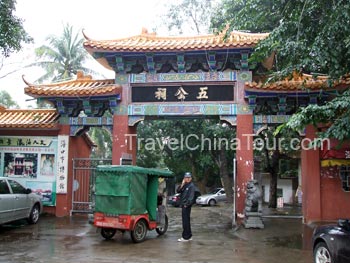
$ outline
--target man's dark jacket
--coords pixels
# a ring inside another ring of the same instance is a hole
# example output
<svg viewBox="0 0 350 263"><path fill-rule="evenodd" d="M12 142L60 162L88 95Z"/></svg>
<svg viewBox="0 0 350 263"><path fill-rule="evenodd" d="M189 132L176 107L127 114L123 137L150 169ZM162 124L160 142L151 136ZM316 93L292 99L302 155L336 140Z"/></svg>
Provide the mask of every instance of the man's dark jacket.
<svg viewBox="0 0 350 263"><path fill-rule="evenodd" d="M177 190L177 193L180 193L180 207L187 206L185 207L190 206L195 202L194 198L195 194L195 187L193 183L191 182L184 184L182 189L180 185Z"/></svg>

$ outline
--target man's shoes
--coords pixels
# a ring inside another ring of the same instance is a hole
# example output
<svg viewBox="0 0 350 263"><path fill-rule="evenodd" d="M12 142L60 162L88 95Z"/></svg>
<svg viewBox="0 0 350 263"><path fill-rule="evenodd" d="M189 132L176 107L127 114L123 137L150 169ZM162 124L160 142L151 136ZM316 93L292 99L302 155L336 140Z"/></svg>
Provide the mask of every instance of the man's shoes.
<svg viewBox="0 0 350 263"><path fill-rule="evenodd" d="M192 240L192 238L188 239L185 239L181 237L182 238L180 238L176 241L181 242L187 242Z"/></svg>

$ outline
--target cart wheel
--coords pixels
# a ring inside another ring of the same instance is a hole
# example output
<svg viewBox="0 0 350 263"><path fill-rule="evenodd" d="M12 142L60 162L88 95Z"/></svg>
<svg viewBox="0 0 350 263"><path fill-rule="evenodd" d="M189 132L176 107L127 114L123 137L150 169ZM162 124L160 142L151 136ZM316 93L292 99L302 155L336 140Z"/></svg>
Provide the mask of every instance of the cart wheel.
<svg viewBox="0 0 350 263"><path fill-rule="evenodd" d="M107 240L108 240L112 239L115 234L117 230L113 228L101 228L101 233L102 237L106 239Z"/></svg>
<svg viewBox="0 0 350 263"><path fill-rule="evenodd" d="M131 236L132 239L134 243L138 243L144 241L145 238L147 233L147 224L145 220L141 219L135 225L134 229L130 232Z"/></svg>
<svg viewBox="0 0 350 263"><path fill-rule="evenodd" d="M156 233L157 231L158 235L162 235L165 234L168 228L168 218L166 214L165 217L165 222L163 227L157 227L156 229Z"/></svg>

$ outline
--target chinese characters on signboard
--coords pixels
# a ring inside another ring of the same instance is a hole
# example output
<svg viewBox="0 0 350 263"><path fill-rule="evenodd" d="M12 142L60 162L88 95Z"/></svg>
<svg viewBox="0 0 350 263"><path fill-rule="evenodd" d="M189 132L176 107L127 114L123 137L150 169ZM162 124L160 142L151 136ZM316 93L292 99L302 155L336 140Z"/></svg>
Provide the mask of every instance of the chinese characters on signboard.
<svg viewBox="0 0 350 263"><path fill-rule="evenodd" d="M57 146L57 137L45 136L0 136L0 172L3 176L16 178L22 185L31 188L32 192L41 196L44 205L47 206L55 205L56 201L55 197L56 185Z"/></svg>
<svg viewBox="0 0 350 263"><path fill-rule="evenodd" d="M183 85L179 86L168 86L164 87L142 86L138 86L132 87L132 102L178 102L209 101L233 101L234 99L233 85Z"/></svg>
<svg viewBox="0 0 350 263"><path fill-rule="evenodd" d="M6 146L27 147L46 147L50 146L52 140L50 139L31 137L25 137L21 138L13 137L3 137L1 138L0 139L0 147Z"/></svg>
<svg viewBox="0 0 350 263"><path fill-rule="evenodd" d="M183 87L179 87L176 92L175 95L176 98L177 96L177 99L182 101L185 100L187 95L189 95L184 89Z"/></svg>
<svg viewBox="0 0 350 263"><path fill-rule="evenodd" d="M59 135L58 138L58 143L57 148L58 146L57 157L57 174L56 193L67 193L67 186L68 166L68 162L69 136Z"/></svg>
<svg viewBox="0 0 350 263"><path fill-rule="evenodd" d="M208 88L209 87L201 87L199 88L200 90L197 97L196 98L200 100L203 99L208 99L208 94L207 96Z"/></svg>
<svg viewBox="0 0 350 263"><path fill-rule="evenodd" d="M165 88L157 88L157 91L155 91L155 98L158 100L166 100L167 98L167 92L166 94L167 89Z"/></svg>

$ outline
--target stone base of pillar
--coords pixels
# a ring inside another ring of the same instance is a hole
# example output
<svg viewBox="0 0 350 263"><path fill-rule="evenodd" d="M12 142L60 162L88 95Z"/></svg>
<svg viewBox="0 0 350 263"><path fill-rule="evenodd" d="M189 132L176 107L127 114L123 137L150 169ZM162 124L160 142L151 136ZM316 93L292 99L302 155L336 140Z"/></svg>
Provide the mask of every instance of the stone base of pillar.
<svg viewBox="0 0 350 263"><path fill-rule="evenodd" d="M262 213L260 212L246 212L245 214L245 218L243 224L245 228L256 228L263 229L264 227L264 225L262 219Z"/></svg>

